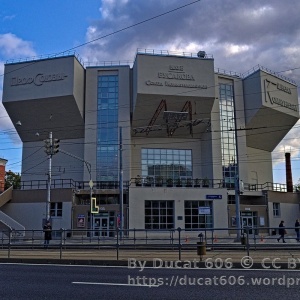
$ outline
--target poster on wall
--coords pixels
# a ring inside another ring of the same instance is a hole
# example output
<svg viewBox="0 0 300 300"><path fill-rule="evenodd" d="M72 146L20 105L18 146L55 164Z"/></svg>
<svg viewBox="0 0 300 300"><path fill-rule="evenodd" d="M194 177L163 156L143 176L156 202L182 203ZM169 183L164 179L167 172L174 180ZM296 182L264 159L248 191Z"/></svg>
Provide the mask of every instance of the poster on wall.
<svg viewBox="0 0 300 300"><path fill-rule="evenodd" d="M78 215L77 220L77 228L84 228L85 226L85 215Z"/></svg>

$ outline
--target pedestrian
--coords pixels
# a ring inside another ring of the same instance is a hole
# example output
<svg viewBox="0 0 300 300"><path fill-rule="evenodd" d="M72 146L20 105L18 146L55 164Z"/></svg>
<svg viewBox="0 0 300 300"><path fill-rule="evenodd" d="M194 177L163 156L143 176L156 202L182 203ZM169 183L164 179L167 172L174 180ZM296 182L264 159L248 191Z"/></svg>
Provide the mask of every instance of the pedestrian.
<svg viewBox="0 0 300 300"><path fill-rule="evenodd" d="M49 244L49 242L52 238L52 227L50 221L47 221L43 228L44 234L44 248L48 248Z"/></svg>
<svg viewBox="0 0 300 300"><path fill-rule="evenodd" d="M283 243L286 243L284 239L284 234L285 236L286 232L284 225L284 221L282 220L279 225L279 236L280 234L279 238L277 238L278 243L279 242L281 238L283 241Z"/></svg>
<svg viewBox="0 0 300 300"><path fill-rule="evenodd" d="M300 233L299 229L300 225L299 219L297 219L295 223L295 227L296 237L297 242L300 242Z"/></svg>

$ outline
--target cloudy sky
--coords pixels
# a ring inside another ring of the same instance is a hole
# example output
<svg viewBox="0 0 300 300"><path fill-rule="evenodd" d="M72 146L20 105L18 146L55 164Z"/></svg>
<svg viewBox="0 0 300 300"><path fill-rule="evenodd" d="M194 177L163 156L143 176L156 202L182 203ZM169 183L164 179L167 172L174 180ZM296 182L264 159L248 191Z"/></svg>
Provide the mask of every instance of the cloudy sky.
<svg viewBox="0 0 300 300"><path fill-rule="evenodd" d="M30 5L24 1L0 0L0 95L2 99L2 84L5 61L57 54L67 51L76 51L85 62L120 61L133 61L137 48L196 53L200 50L204 50L215 58L215 68L244 73L256 66L260 65L293 79L300 85L300 24L299 20L300 0L250 0L246 1L230 0L204 0L200 1L186 0L90 0L86 1L76 0L54 0L50 1L30 0ZM284 158L284 151L291 152L294 184L300 177L300 149L298 138L300 132L299 123L293 128L282 142L273 152L274 166L274 181L285 183ZM8 159L7 168L19 173L21 162L21 144L3 107L0 102L0 157Z"/></svg>

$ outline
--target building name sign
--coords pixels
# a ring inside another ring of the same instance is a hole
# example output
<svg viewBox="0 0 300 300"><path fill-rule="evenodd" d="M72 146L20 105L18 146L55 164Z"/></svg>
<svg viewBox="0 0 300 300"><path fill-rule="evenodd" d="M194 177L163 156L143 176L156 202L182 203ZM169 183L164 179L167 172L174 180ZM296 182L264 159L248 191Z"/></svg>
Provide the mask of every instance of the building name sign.
<svg viewBox="0 0 300 300"><path fill-rule="evenodd" d="M69 76L64 73L48 74L44 74L40 73L33 77L13 77L11 80L11 86L17 86L22 85L33 84L37 86L40 86L47 82L58 81L64 80L64 79Z"/></svg>
<svg viewBox="0 0 300 300"><path fill-rule="evenodd" d="M289 94L291 94L291 89L281 84L277 83L277 89L285 92Z"/></svg>
<svg viewBox="0 0 300 300"><path fill-rule="evenodd" d="M298 106L290 103L289 102L279 98L271 95L271 92L273 92L276 85L277 90L278 90L291 95L292 93L290 88L282 84L273 82L268 79L265 79L266 88L265 89L266 92L268 97L271 104L275 104L289 109L297 112L298 110ZM267 99L266 97L266 101L267 103Z"/></svg>
<svg viewBox="0 0 300 300"><path fill-rule="evenodd" d="M285 107L289 109L293 110L297 112L298 110L297 105L294 105L286 101L276 97L270 97L270 101L272 104L276 104L280 106Z"/></svg>
<svg viewBox="0 0 300 300"><path fill-rule="evenodd" d="M169 68L167 72L159 72L158 71L157 76L159 80L148 80L146 81L146 85L151 86L160 86L177 87L190 88L203 89L207 89L207 85L203 85L194 83L192 82L196 80L192 74L188 74L184 71L184 67L181 65L169 65ZM160 81L160 79L167 79L164 81ZM177 80L181 81L185 81L186 82L178 82Z"/></svg>

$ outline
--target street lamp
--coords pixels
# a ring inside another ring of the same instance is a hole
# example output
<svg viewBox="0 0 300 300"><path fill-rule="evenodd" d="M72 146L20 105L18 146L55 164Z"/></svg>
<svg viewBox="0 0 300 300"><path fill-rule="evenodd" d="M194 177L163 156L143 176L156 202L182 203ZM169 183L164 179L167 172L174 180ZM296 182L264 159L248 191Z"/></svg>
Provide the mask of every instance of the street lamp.
<svg viewBox="0 0 300 300"><path fill-rule="evenodd" d="M85 163L86 166L89 173L89 178L90 196L90 207L91 213L97 213L99 212L99 208L96 204L96 198L93 198L92 196L93 190L93 186L94 184L92 180L91 164L85 160L77 156L62 149L59 150L59 151L69 156L79 160Z"/></svg>

